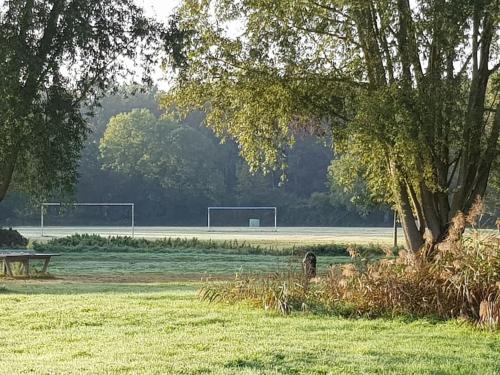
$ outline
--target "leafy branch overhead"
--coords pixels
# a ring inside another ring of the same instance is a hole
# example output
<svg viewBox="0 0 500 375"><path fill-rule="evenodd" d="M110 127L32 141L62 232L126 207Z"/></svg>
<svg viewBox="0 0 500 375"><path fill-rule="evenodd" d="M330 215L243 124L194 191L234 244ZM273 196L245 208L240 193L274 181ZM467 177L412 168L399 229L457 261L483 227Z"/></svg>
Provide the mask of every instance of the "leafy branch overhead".
<svg viewBox="0 0 500 375"><path fill-rule="evenodd" d="M500 6L496 0L475 1L455 0L450 1L366 0L361 1L319 0L195 1L184 1L178 15L178 27L185 35L183 56L187 58L171 91L163 100L166 106L175 104L177 109L188 111L194 107L207 111L206 123L222 137L232 137L239 143L242 154L253 168L271 169L284 162L284 149L293 143L298 132L306 131L318 135L333 134L335 151L339 159L332 168L332 174L349 186L356 186L359 180L364 181L374 199L392 203L399 213L409 249L418 250L425 242L430 249L445 238L452 218L459 211L467 212L477 198L485 195L490 174L499 153L500 103L498 82Z"/></svg>

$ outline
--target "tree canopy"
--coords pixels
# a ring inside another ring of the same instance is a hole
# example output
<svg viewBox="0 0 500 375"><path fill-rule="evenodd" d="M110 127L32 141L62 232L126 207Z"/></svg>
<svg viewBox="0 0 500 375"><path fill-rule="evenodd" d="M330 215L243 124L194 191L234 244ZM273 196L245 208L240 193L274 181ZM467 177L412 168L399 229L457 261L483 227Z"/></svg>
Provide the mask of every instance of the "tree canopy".
<svg viewBox="0 0 500 375"><path fill-rule="evenodd" d="M340 159L331 169L345 185L355 186L361 179L374 200L384 201L394 205L400 216L409 248L416 251L425 243L431 248L445 237L452 218L459 212L467 212L476 199L485 195L491 169L499 155L500 107L498 70L500 66L499 49L500 3L495 0L422 0L411 2L407 0L260 0L254 1L186 0L179 11L177 28L184 31L184 51L177 55L187 59L179 71L174 89L164 98L164 103L186 111L200 107L207 112L206 123L222 137L232 137L238 142L241 152L252 168L270 169L284 162L285 150L302 131L318 135L333 134L335 153Z"/></svg>
<svg viewBox="0 0 500 375"><path fill-rule="evenodd" d="M298 137L293 149L287 149L287 183L280 184L280 171L267 174L251 173L246 163L238 154L238 146L231 139L222 145L210 129L203 126L204 114L199 112L190 113L188 117L173 121L170 116L164 118L156 100L158 89L121 86L101 99L92 117L88 119L88 126L92 131L87 138L84 149L78 162L78 179L72 199L79 202L135 202L137 225L206 225L206 206L277 206L279 225L320 226L379 226L392 224L392 215L385 206L363 208L353 205L350 194L344 193L344 189L329 181L326 172L333 157L329 142L305 135ZM109 225L126 224L129 219L129 209L80 207L74 210L65 209L55 215L56 207L47 211L47 224L76 225L92 223L96 225ZM39 220L39 208L28 201L26 194L14 191L1 203L0 225L35 225ZM131 146L133 139L125 137L104 139L105 133L109 137L112 119L127 118L119 127L133 127L141 136L141 147ZM117 159L121 154L117 152L102 154L98 146L113 143L126 153L129 146L134 155L127 168L122 168ZM200 160L204 168L197 168L198 174L189 172L192 162L159 168L160 163L168 158L174 162L180 159ZM155 139L149 129L148 121L130 121L142 117L141 111L154 122L152 129L158 126L170 128L162 139ZM208 142L210 153L202 152L203 160L191 149L191 140L198 144ZM226 213L214 217L214 225L230 224L234 217ZM170 135L175 128L184 134L180 139ZM188 168L188 176L170 171ZM155 157L148 162L140 159L147 154ZM141 163L145 168L137 168L133 163ZM359 203L360 190L356 195L355 203ZM66 198L57 195L52 198L56 200Z"/></svg>
<svg viewBox="0 0 500 375"><path fill-rule="evenodd" d="M146 77L149 72L149 64L155 57L154 46L160 35L160 29L158 25L145 17L142 10L131 0L8 0L0 4L0 201L4 199L13 179L17 188L36 195L70 192L76 180L77 162L88 132L85 114L82 110L83 105L91 106L104 91L119 78L132 72L135 63L143 62L143 71Z"/></svg>
<svg viewBox="0 0 500 375"><path fill-rule="evenodd" d="M158 119L149 111L144 109L138 109L130 112L121 114L112 118L100 143L100 147L103 163L103 167L109 169L133 176L143 176L165 188L182 193L178 198L194 193L201 193L205 196L214 198L221 193L224 179L218 166L222 161L216 156L220 155L213 140L192 128L181 124L165 117Z"/></svg>

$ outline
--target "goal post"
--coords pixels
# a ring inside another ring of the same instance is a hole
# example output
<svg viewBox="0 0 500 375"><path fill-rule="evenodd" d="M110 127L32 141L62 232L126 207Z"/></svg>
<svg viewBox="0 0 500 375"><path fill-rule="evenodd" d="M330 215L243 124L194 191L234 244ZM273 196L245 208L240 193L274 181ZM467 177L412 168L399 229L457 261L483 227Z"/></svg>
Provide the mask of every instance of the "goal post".
<svg viewBox="0 0 500 375"><path fill-rule="evenodd" d="M46 207L52 207L56 206L60 207L62 206L85 207L93 206L100 207L114 207L118 206L123 207L130 207L131 211L131 237L133 238L135 234L135 203L41 203L40 218L41 236L44 237L44 212Z"/></svg>
<svg viewBox="0 0 500 375"><path fill-rule="evenodd" d="M268 210L273 212L273 227L276 232L277 230L277 207L264 206L250 207L224 206L226 207L208 207L207 214L207 227L209 232L213 226L211 213L214 211L225 211L223 210L231 211L235 211L239 210L244 211L257 211ZM253 226L251 224L252 218L249 221L249 226ZM256 226L260 226L260 223Z"/></svg>

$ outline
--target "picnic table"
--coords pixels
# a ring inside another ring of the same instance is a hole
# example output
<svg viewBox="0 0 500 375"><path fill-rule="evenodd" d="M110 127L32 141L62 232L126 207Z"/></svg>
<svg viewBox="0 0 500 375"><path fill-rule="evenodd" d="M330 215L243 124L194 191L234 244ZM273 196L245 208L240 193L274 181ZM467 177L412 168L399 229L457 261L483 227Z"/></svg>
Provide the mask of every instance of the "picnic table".
<svg viewBox="0 0 500 375"><path fill-rule="evenodd" d="M0 260L3 261L3 271L4 275L12 277L14 276L12 271L11 264L14 262L18 262L22 264L25 276L30 276L30 260L44 260L43 267L41 271L43 273L47 273L48 266L50 261L53 256L60 256L60 254L39 253L17 252L12 252L8 253L0 253Z"/></svg>

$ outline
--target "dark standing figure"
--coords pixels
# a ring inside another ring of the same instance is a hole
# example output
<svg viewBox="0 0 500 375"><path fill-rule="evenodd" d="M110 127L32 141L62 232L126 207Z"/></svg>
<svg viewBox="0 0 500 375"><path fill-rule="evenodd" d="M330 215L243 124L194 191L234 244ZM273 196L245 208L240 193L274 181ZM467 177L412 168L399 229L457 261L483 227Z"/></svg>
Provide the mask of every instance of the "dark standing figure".
<svg viewBox="0 0 500 375"><path fill-rule="evenodd" d="M317 260L315 255L311 252L307 252L303 260L303 268L304 274L308 280L309 279L316 277L316 266Z"/></svg>

